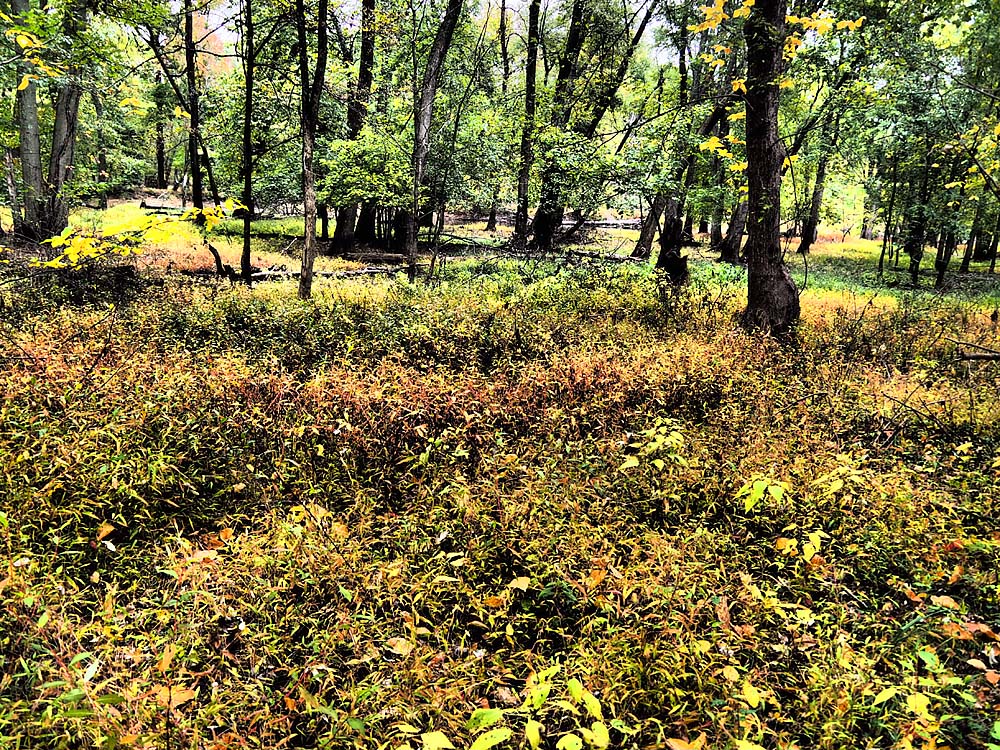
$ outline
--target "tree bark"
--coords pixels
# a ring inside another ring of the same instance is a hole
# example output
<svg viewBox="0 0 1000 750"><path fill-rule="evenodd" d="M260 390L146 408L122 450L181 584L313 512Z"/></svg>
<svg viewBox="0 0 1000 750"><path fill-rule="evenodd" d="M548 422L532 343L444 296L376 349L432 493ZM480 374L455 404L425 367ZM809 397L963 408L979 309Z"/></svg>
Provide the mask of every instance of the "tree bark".
<svg viewBox="0 0 1000 750"><path fill-rule="evenodd" d="M42 239L40 228L45 200L41 159L40 132L38 116L37 86L33 79L29 79L27 86L16 91L16 111L19 134L19 146L23 187L23 217L14 216L14 233L30 239ZM28 0L11 0L11 9L14 15L22 16L30 10ZM22 76L33 71L28 63L23 63L18 66L18 73Z"/></svg>
<svg viewBox="0 0 1000 750"><path fill-rule="evenodd" d="M741 262L741 252L743 244L743 239L746 229L748 210L748 205L746 201L740 201L735 206L728 225L726 235L719 247L720 253L719 261L736 265Z"/></svg>
<svg viewBox="0 0 1000 750"><path fill-rule="evenodd" d="M306 25L306 15L305 0L296 0L296 27L300 73L304 227L303 246L298 293L300 299L310 299L313 277L313 268L316 252L316 233L317 213L314 162L315 139L318 126L320 106L328 57L328 33L329 5L328 0L319 0L317 13L316 50L315 70L310 74L308 36Z"/></svg>
<svg viewBox="0 0 1000 750"><path fill-rule="evenodd" d="M184 36L185 72L187 87L187 98L186 107L189 115L188 156L191 178L191 201L194 208L200 210L204 208L203 188L200 145L198 140L200 127L200 111L199 94L197 86L197 53L194 35L194 0L184 0Z"/></svg>
<svg viewBox="0 0 1000 750"><path fill-rule="evenodd" d="M520 148L520 159L518 175L517 202L513 243L517 249L523 250L527 244L529 188L531 171L533 160L533 144L535 123L537 62L539 31L540 0L532 0L529 9L527 50L527 57L525 69L525 86L524 119Z"/></svg>
<svg viewBox="0 0 1000 750"><path fill-rule="evenodd" d="M661 217L668 204L667 197L662 193L657 193L653 198L649 210L643 219L640 229L640 235L631 254L632 258L649 258L651 254L653 241L660 224Z"/></svg>
<svg viewBox="0 0 1000 750"><path fill-rule="evenodd" d="M799 318L800 310L797 289L783 261L780 243L780 197L781 169L785 153L778 131L779 88L777 79L781 71L786 9L786 0L757 0L744 25L747 53L746 134L749 236L746 251L748 270L748 304L743 316L745 326L779 335L787 333Z"/></svg>

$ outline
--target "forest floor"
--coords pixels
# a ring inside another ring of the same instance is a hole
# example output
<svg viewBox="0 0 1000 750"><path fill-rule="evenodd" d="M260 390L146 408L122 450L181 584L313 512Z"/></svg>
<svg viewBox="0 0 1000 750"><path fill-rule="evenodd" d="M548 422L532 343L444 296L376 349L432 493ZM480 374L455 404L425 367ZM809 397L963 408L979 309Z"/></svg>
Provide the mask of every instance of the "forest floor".
<svg viewBox="0 0 1000 750"><path fill-rule="evenodd" d="M0 287L0 547L0 746L16 748L575 748L995 748L1000 745L1000 363L962 361L963 342L999 349L997 285L986 274L954 275L944 295L878 281L876 243L825 239L810 258L803 321L794 340L779 344L738 328L746 281L741 269L694 261L689 285L677 290L636 264L454 257L426 284L391 277L318 281L312 302L297 301L293 281L244 286L163 272L212 266L199 241L164 235L112 289L63 272ZM297 266L274 245L259 244L255 263ZM627 248L627 230L614 230L599 246Z"/></svg>

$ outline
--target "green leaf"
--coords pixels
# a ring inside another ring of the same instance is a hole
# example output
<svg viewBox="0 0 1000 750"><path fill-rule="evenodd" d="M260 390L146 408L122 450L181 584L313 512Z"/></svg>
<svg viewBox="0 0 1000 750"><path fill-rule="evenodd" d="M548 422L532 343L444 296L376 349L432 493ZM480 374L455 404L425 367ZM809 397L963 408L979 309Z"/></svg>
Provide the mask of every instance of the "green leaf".
<svg viewBox="0 0 1000 750"><path fill-rule="evenodd" d="M493 725L502 719L504 714L504 710L496 708L488 709L479 708L475 710L466 724L466 730L475 731Z"/></svg>
<svg viewBox="0 0 1000 750"><path fill-rule="evenodd" d="M581 750L583 746L583 740L577 735L572 733L563 736L558 742L556 746L557 750Z"/></svg>
<svg viewBox="0 0 1000 750"><path fill-rule="evenodd" d="M117 694L106 694L98 697L96 702L101 705L117 705L123 703L126 699L122 696Z"/></svg>
<svg viewBox="0 0 1000 750"><path fill-rule="evenodd" d="M525 729L525 736L532 750L537 750L540 744L541 738L541 730L543 729L543 725L534 719L528 719Z"/></svg>
<svg viewBox="0 0 1000 750"><path fill-rule="evenodd" d="M488 750L508 740L513 734L512 730L506 727L501 727L490 730L478 737L469 750Z"/></svg>

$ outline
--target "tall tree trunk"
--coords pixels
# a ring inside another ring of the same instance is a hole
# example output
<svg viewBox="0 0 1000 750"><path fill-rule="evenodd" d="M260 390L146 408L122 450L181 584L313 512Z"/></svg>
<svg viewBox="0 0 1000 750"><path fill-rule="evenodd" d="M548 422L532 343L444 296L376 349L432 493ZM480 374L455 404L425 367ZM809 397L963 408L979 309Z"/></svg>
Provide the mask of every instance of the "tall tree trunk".
<svg viewBox="0 0 1000 750"><path fill-rule="evenodd" d="M315 70L310 76L309 61L309 40L306 25L306 15L305 0L295 0L296 10L296 27L299 56L301 99L301 121L304 219L304 239L298 293L300 299L310 299L313 277L313 268L316 252L316 228L317 216L314 159L315 140L318 126L321 98L324 85L328 54L328 33L329 5L328 0L319 0L317 13L316 52Z"/></svg>
<svg viewBox="0 0 1000 750"><path fill-rule="evenodd" d="M420 190L424 183L426 162L429 151L434 99L437 91L444 63L464 4L464 0L449 0L446 10L429 53L414 112L414 143L411 161L411 169L413 181L413 192L411 209L406 213L405 244L410 281L415 280L417 256L418 217L420 213Z"/></svg>
<svg viewBox="0 0 1000 750"><path fill-rule="evenodd" d="M498 40L500 48L502 68L501 91L501 97L506 106L506 101L511 73L511 67L507 21L507 11L506 0L501 0L498 34ZM499 171L498 173L490 202L490 209L485 230L491 232L496 232L498 207L501 182Z"/></svg>
<svg viewBox="0 0 1000 750"><path fill-rule="evenodd" d="M982 202L978 202L968 240L965 247L960 268L960 273L968 273L970 269L970 263L974 254L982 232L982 217L983 211Z"/></svg>
<svg viewBox="0 0 1000 750"><path fill-rule="evenodd" d="M878 266L878 273L880 279L884 269L884 264L887 248L891 249L889 245L892 237L892 230L894 218L894 210L898 185L897 172L898 164L895 153L890 158L892 166L891 177L891 185L888 203L886 210L886 220Z"/></svg>
<svg viewBox="0 0 1000 750"><path fill-rule="evenodd" d="M30 77L26 86L16 91L16 112L19 135L19 147L23 188L23 217L14 216L14 232L30 239L42 239L40 225L43 215L45 198L43 184L37 96L37 84ZM29 10L28 0L11 0L11 9L15 15L23 17ZM33 71L29 64L23 63L18 66L18 71L22 76Z"/></svg>
<svg viewBox="0 0 1000 750"><path fill-rule="evenodd" d="M906 235L903 249L909 257L909 270L911 278L911 283L915 288L919 283L919 270L927 237L928 205L928 189L931 169L927 163L929 156L929 151L921 174L921 183L918 195L911 202L904 217L904 223Z"/></svg>
<svg viewBox="0 0 1000 750"><path fill-rule="evenodd" d="M649 258L652 250L652 243L659 227L661 217L668 204L667 197L662 193L657 193L653 198L649 209L641 224L639 237L631 254L632 258Z"/></svg>
<svg viewBox="0 0 1000 750"><path fill-rule="evenodd" d="M375 53L375 20L376 0L362 0L361 39L358 76L354 92L348 105L347 122L349 139L353 140L357 138L363 128L371 95ZM334 249L342 251L354 247L359 208L358 204L350 204L336 208L336 222L332 244Z"/></svg>
<svg viewBox="0 0 1000 750"><path fill-rule="evenodd" d="M529 9L527 50L527 57L525 69L525 87L524 118L520 148L520 159L518 177L517 202L513 243L517 249L523 250L527 244L529 188L530 176L533 160L533 143L535 123L537 62L539 31L540 0L532 0Z"/></svg>
<svg viewBox="0 0 1000 750"><path fill-rule="evenodd" d="M243 32L242 36L244 77L244 99L242 133L242 163L241 168L243 180L242 200L243 206L242 248L240 266L242 279L249 285L252 274L251 251L251 224L254 213L253 186L254 163L253 144L254 83L256 58L253 10L252 0L242 0L243 19Z"/></svg>
<svg viewBox="0 0 1000 750"><path fill-rule="evenodd" d="M818 229L829 159L835 147L839 134L839 116L834 124L832 136L829 143L824 143L820 146L823 148L817 167L814 185L811 197L809 213L802 229L800 245L797 252L803 255L807 254L818 236Z"/></svg>
<svg viewBox="0 0 1000 750"><path fill-rule="evenodd" d="M155 144L157 169L156 180L156 187L161 190L167 189L168 183L168 174L166 148L165 121L166 114L161 105L162 99L158 92L156 99L157 105L157 119L155 129ZM162 72L158 72L156 76L157 88L162 82Z"/></svg>
<svg viewBox="0 0 1000 750"><path fill-rule="evenodd" d="M184 35L185 71L187 87L187 98L186 107L189 115L188 156L191 178L191 201L194 208L200 210L204 208L201 156L199 140L200 126L200 111L199 94L197 86L197 53L194 32L194 18L195 10L193 0L184 0Z"/></svg>
<svg viewBox="0 0 1000 750"><path fill-rule="evenodd" d="M728 225L726 236L719 247L720 253L719 261L738 265L741 261L741 253L748 215L748 205L746 201L739 201L735 206Z"/></svg>
<svg viewBox="0 0 1000 750"><path fill-rule="evenodd" d="M743 317L744 325L778 334L786 333L798 321L800 310L797 289L783 261L780 240L780 186L784 149L778 132L779 76L781 71L786 9L786 0L757 0L745 22L744 31L747 47L746 144L747 160L749 236L746 251L748 270L748 305Z"/></svg>

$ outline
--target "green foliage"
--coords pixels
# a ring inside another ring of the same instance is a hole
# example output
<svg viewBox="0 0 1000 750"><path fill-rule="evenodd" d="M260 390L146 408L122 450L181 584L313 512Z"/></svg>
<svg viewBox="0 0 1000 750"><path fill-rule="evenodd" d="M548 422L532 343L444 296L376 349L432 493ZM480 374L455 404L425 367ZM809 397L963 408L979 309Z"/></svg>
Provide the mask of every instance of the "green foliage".
<svg viewBox="0 0 1000 750"><path fill-rule="evenodd" d="M968 307L874 305L862 309L804 297L806 324L786 347L736 330L738 272L695 265L691 286L668 296L647 269L567 269L554 264L472 259L452 262L434 285L338 280L303 304L281 283L249 290L167 282L160 292L117 306L26 306L27 288L6 302L21 312L5 320L0 411L0 544L6 556L0 593L0 738L11 747L202 746L251 742L319 747L749 747L949 744L993 732L1000 590L996 580L1000 423L994 369L956 364L950 336L997 344L989 317Z"/></svg>

